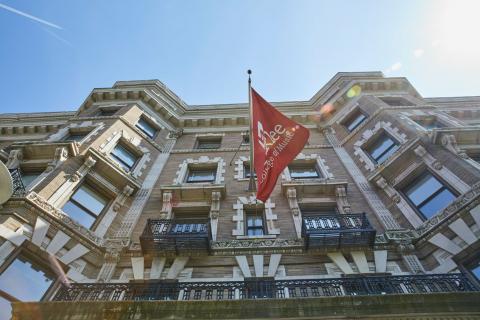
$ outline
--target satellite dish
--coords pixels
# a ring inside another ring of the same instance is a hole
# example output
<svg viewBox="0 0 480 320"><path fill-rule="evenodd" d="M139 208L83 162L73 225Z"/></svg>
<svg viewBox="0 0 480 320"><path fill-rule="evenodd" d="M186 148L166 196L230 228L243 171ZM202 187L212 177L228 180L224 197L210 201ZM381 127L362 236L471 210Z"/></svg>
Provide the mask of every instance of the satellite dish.
<svg viewBox="0 0 480 320"><path fill-rule="evenodd" d="M9 171L5 165L1 161L0 163L0 204L4 203L12 196L13 192L13 183L12 178Z"/></svg>

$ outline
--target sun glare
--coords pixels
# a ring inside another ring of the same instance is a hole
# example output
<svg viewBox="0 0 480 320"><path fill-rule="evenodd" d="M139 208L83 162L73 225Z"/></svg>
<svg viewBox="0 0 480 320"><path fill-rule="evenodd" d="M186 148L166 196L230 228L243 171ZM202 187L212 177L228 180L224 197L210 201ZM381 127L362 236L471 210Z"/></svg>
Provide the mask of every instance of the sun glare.
<svg viewBox="0 0 480 320"><path fill-rule="evenodd" d="M480 11L480 1L474 0L458 0L456 1L442 1L436 2L432 14L433 19L430 25L433 40L432 46L441 50L443 54L448 54L449 58L453 58L464 63L478 63L478 59L480 55L480 43L479 39L480 31L480 20L477 15Z"/></svg>

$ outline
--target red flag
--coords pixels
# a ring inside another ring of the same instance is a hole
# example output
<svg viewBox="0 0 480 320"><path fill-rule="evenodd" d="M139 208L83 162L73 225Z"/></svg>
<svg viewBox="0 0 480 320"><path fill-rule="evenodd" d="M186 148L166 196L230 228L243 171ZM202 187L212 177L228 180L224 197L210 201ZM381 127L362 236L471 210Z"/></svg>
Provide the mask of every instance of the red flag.
<svg viewBox="0 0 480 320"><path fill-rule="evenodd" d="M308 140L309 136L309 130L282 114L266 101L252 88L251 93L252 97L253 131L254 166L257 176L257 194L256 198L265 202L269 197L276 184L278 177L284 169L301 151Z"/></svg>

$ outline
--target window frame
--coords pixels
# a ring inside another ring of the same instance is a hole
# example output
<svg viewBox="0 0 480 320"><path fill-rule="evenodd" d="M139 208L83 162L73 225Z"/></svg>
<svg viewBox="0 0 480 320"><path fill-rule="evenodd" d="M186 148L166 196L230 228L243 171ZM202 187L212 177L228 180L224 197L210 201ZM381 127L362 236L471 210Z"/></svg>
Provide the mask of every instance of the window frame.
<svg viewBox="0 0 480 320"><path fill-rule="evenodd" d="M359 108L355 110L354 110L347 116L345 120L342 121L342 124L349 133L353 132L356 128L357 128L368 119L368 115ZM350 130L350 126L354 123L355 120L359 118L361 114L364 118L354 126Z"/></svg>
<svg viewBox="0 0 480 320"><path fill-rule="evenodd" d="M61 209L66 215L74 221L86 228L90 230L95 230L99 223L103 218L111 204L113 200L112 197L108 196L105 192L97 191L101 188L95 188L89 183L85 181L85 182L79 184L70 195L66 201L62 204ZM85 185L88 188L92 190L93 192L106 200L106 202L103 208L98 215L92 212L87 208L76 200L72 198L80 188ZM63 207L70 201L71 201L85 213L94 218L94 220L90 227L85 226L78 221L71 217L67 212L63 211Z"/></svg>
<svg viewBox="0 0 480 320"><path fill-rule="evenodd" d="M189 166L186 173L184 183L192 184L197 183L215 183L218 168L218 164L217 167L195 167ZM190 181L190 174L195 171L200 172L205 171L203 172L211 171L213 174L213 178L214 179L210 180Z"/></svg>
<svg viewBox="0 0 480 320"><path fill-rule="evenodd" d="M94 115L96 116L103 117L108 117L115 116L117 112L122 108L120 107L101 107L97 109ZM102 113L106 113L104 112L109 113L106 115Z"/></svg>
<svg viewBox="0 0 480 320"><path fill-rule="evenodd" d="M140 116L135 126L137 128L142 132L148 137L153 140L157 137L160 131L160 130L153 122L143 115L141 116ZM145 122L147 125L148 126L155 131L152 137L147 131L142 128L139 124L141 121Z"/></svg>
<svg viewBox="0 0 480 320"><path fill-rule="evenodd" d="M419 117L417 117L410 119L413 121L418 125L422 127L425 131L430 131L434 129L439 129L448 127L449 126L445 123L439 120L439 118L435 115L431 116ZM432 124L440 124L440 126L434 127L426 127L424 122L426 122Z"/></svg>
<svg viewBox="0 0 480 320"><path fill-rule="evenodd" d="M209 137L204 136L202 137L197 137L197 138L194 149L199 150L217 150L221 148L222 146L222 138L221 136L217 136ZM208 144L208 141L212 141L214 142L218 141L218 147L212 148L203 148L202 149L201 144L207 142Z"/></svg>
<svg viewBox="0 0 480 320"><path fill-rule="evenodd" d="M134 150L125 143L123 141L119 140L109 153L110 158L116 162L117 162L120 167L124 170L129 173L133 172L134 169L143 155L139 155L137 151ZM113 154L113 153L118 146L123 147L126 151L134 156L135 156L135 160L131 167L130 168L126 162L125 164L125 161L120 159L117 155ZM125 169L122 165L122 164L129 168Z"/></svg>
<svg viewBox="0 0 480 320"><path fill-rule="evenodd" d="M243 163L242 161L243 171L243 178L246 179L250 179L250 161L244 161ZM254 167L254 178L257 179L257 175ZM248 171L247 169L248 167Z"/></svg>
<svg viewBox="0 0 480 320"><path fill-rule="evenodd" d="M458 192L442 179L432 172L427 169L420 174L416 175L407 181L409 182L402 183L403 186L400 189L401 194L403 195L407 202L423 220L428 220L436 216L441 211L445 209L449 204L444 208L434 213L431 217L427 217L421 210L420 208L424 206L430 202L434 198L445 190L448 190L456 199L459 195ZM437 190L416 206L410 198L407 193L407 189L410 189L414 187L413 183L419 182L423 178L428 175L432 176L443 186Z"/></svg>
<svg viewBox="0 0 480 320"><path fill-rule="evenodd" d="M43 301L51 297L61 283L60 279L56 275L54 271L52 271L50 265L46 263L47 259L43 259L39 257L42 253L37 254L34 252L30 252L30 250L26 249L26 245L25 243L15 249L11 254L7 256L3 263L0 266L0 275L2 275L12 264L17 258L22 257L26 260L29 261L32 266L34 265L38 267L47 277L51 278L52 282L40 299L37 301Z"/></svg>
<svg viewBox="0 0 480 320"><path fill-rule="evenodd" d="M366 146L362 147L363 151L367 154L371 161L376 165L380 165L384 163L392 156L397 152L401 145L401 143L396 139L389 134L384 130L382 130L382 131L373 137L372 136L371 141L368 141ZM388 138L395 143L392 144L392 145L385 150L376 158L375 159L372 155L373 152L371 150L372 146L377 144L382 137L384 137ZM396 147L396 149L383 161L378 163L378 159L380 159L388 153L391 149Z"/></svg>
<svg viewBox="0 0 480 320"><path fill-rule="evenodd" d="M246 209L244 206L244 235L250 237L262 237L268 235L268 230L266 229L265 212L265 208L247 207ZM256 226L256 225L249 227L248 225L249 217L255 217L255 218L259 217L262 224L261 226ZM263 234L259 235L255 234L250 235L248 230L261 230ZM261 211L261 213L257 215L256 211Z"/></svg>
<svg viewBox="0 0 480 320"><path fill-rule="evenodd" d="M291 180L297 180L318 179L323 179L325 178L322 172L318 166L316 162L300 162L302 163L291 162L288 166L288 170L290 177ZM307 168L311 166L314 169L318 176L314 177L294 177L292 174L292 166L293 168L297 167L302 168L302 167Z"/></svg>

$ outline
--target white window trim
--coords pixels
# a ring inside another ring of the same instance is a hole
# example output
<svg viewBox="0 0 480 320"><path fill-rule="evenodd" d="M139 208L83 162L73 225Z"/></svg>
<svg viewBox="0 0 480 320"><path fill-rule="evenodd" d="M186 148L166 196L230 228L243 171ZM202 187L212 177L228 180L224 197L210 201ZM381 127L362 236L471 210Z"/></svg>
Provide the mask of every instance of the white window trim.
<svg viewBox="0 0 480 320"><path fill-rule="evenodd" d="M364 131L360 140L356 141L354 144L354 154L358 157L360 162L364 164L365 169L369 171L373 171L379 165L372 161L370 157L367 153L363 148L364 145L371 141L371 139L376 139L381 131L385 131L388 135L395 139L400 146L407 142L406 136L403 132L402 134L399 129L392 126L391 122L380 121L376 123L376 124L372 129Z"/></svg>
<svg viewBox="0 0 480 320"><path fill-rule="evenodd" d="M216 166L216 175L213 184L222 184L225 180L225 161L220 157L210 158L207 156L201 156L200 158L196 159L189 158L185 160L179 165L179 169L176 173L176 176L173 180L173 184L179 185L188 184L185 182L188 172L189 168L193 167L212 166ZM196 183L188 183L189 186ZM205 182L201 182L203 183L198 184L205 184Z"/></svg>
<svg viewBox="0 0 480 320"><path fill-rule="evenodd" d="M265 228L266 234L262 236L249 236L245 235L245 213L244 205L257 205L256 197L252 196L250 197L238 197L237 202L233 204L233 209L236 209L236 214L232 217L232 221L236 223L236 228L232 230L232 235L237 237L237 239L253 239L264 238L262 239L274 238L280 234L280 229L275 226L275 222L278 218L276 214L273 213L273 208L275 208L275 204L269 199L263 204L264 216L266 225Z"/></svg>
<svg viewBox="0 0 480 320"><path fill-rule="evenodd" d="M317 154L313 154L307 155L299 153L291 164L295 164L295 161L302 160L306 161L309 163L315 163L317 167L320 172L321 178L312 178L298 179L294 179L295 181L300 180L316 180L333 179L334 177L330 170L329 166L326 165L326 161ZM282 181L292 181L288 165L282 172Z"/></svg>
<svg viewBox="0 0 480 320"><path fill-rule="evenodd" d="M131 174L135 178L142 176L143 170L147 167L147 163L151 160L150 153L149 149L141 145L143 139L133 136L129 135L124 129L119 131L115 132L109 137L106 140L102 145L100 145L99 151L109 159L111 159L109 155L120 141L126 144L131 148L137 153L142 155L137 161L135 165L130 172L126 172L117 162L112 159L111 163L113 163L121 170L128 174Z"/></svg>

